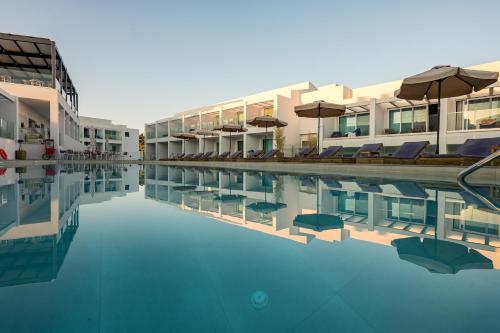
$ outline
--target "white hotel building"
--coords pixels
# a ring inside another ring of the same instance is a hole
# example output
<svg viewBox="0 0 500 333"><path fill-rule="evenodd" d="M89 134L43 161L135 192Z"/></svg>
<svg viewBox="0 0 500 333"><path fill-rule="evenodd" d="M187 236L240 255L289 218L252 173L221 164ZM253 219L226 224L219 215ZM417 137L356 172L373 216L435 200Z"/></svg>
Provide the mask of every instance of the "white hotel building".
<svg viewBox="0 0 500 333"><path fill-rule="evenodd" d="M136 160L140 159L139 144L139 130L129 128L125 125L119 125L113 124L111 120L97 118L85 117L81 116L80 119L80 133L81 137L80 140L87 149L113 153L121 156L125 159L132 160Z"/></svg>
<svg viewBox="0 0 500 333"><path fill-rule="evenodd" d="M79 102L78 93L54 41L50 39L0 33L0 148L6 152L9 159L13 159L15 151L18 147L17 141L22 139L22 148L27 151L27 159L40 159L44 151L44 140L53 138L57 151L64 149L80 150L78 106Z"/></svg>
<svg viewBox="0 0 500 333"><path fill-rule="evenodd" d="M394 97L394 91L400 88L401 80L353 89L341 84L333 84L316 88L311 82L306 82L214 104L183 112L145 125L146 144L145 149L145 159L150 160L166 158L172 154L184 151L188 153L200 152L203 148L203 138L185 142L172 136L179 132L187 132L199 129L211 129L217 125L231 123L241 124L249 129L246 133L233 135L232 151L243 150L245 155L249 149L270 149L276 144L271 140L274 130L265 138L265 129L247 126L246 121L260 115L271 115L287 122L288 126L284 127L285 143L285 156L293 154L297 149L316 141L317 125L316 119L298 118L294 111L294 106L319 100L346 105L347 110L344 116L322 120L320 128L320 144L322 148L338 144L345 148L344 152L349 152L366 143L383 143L385 153L390 152L406 141L430 141L429 151L434 151L438 120L436 100L426 101L407 101ZM489 87L466 96L442 99L440 118L440 144L443 153L452 152L468 138L500 137L500 83L498 82ZM205 150L220 153L228 150L229 133L220 133L216 137L206 137ZM492 71L500 71L500 61L467 67L467 68ZM356 136L354 132L359 127L360 135Z"/></svg>

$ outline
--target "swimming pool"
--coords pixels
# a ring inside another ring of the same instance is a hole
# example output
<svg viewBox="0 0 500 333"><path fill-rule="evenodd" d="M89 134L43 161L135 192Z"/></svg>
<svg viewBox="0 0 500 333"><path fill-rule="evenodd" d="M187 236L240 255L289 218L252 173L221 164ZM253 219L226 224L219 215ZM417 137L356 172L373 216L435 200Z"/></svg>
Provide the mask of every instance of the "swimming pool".
<svg viewBox="0 0 500 333"><path fill-rule="evenodd" d="M265 172L174 167L150 165L63 165L55 166L3 169L0 178L0 332L165 332L174 331L303 332L326 331L441 332L500 331L500 324L496 316L500 307L500 218L492 209L456 184L387 179L281 174ZM494 200L499 198L499 188L483 184L477 188Z"/></svg>

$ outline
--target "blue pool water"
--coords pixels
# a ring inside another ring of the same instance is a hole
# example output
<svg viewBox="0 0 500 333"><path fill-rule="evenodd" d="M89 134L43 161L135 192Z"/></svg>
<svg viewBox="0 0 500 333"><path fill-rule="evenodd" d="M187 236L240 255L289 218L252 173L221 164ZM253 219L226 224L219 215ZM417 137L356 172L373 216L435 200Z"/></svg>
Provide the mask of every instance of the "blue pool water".
<svg viewBox="0 0 500 333"><path fill-rule="evenodd" d="M101 167L86 166L36 167L0 170L0 332L414 332L500 332L498 313L500 307L500 218L491 208L455 184L420 183L389 179L277 174L263 172L134 165ZM478 189L498 201L499 189L489 184Z"/></svg>

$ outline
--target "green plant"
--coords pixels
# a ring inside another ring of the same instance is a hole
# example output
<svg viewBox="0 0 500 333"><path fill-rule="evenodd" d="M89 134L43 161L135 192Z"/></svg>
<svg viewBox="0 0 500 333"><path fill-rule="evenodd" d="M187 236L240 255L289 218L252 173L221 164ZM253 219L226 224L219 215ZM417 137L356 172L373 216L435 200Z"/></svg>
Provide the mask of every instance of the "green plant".
<svg viewBox="0 0 500 333"><path fill-rule="evenodd" d="M284 132L283 128L276 128L275 131L275 135L276 145L277 149L282 153L285 145L285 141L286 137L284 136Z"/></svg>

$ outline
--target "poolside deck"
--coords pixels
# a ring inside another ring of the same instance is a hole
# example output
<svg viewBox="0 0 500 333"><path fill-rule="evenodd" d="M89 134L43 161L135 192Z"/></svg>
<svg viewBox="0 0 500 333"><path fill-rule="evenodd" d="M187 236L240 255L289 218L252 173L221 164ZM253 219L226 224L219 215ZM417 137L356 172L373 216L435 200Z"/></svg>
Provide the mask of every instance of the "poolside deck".
<svg viewBox="0 0 500 333"><path fill-rule="evenodd" d="M362 176L390 178L425 181L456 182L457 174L466 167L459 166L389 165L361 164L316 163L286 162L263 162L241 161L236 162L220 161L134 161L130 160L114 161L90 161L86 160L60 161L28 160L26 161L4 161L0 162L0 167L19 167L35 165L50 165L71 163L80 164L150 164L172 166L178 166L199 167L267 171L273 172L327 175ZM467 179L470 183L495 184L500 184L500 167L485 167L470 175Z"/></svg>

